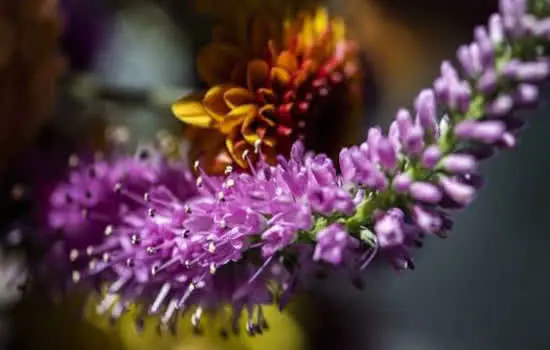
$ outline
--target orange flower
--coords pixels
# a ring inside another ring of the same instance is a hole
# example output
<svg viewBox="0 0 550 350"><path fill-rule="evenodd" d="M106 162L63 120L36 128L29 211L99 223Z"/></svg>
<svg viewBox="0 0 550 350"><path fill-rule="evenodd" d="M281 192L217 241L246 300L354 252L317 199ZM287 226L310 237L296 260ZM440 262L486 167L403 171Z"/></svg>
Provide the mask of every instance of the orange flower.
<svg viewBox="0 0 550 350"><path fill-rule="evenodd" d="M287 154L293 142L300 138L309 138L305 128L310 123L323 122L322 115L327 105L349 102L349 95L357 81L358 71L355 45L345 39L345 28L342 19L330 19L325 9L319 9L313 13L301 13L295 20L288 20L278 25L259 19L253 20L246 35L229 40L228 33L218 31L213 42L199 54L198 65L200 75L212 87L198 98L194 96L185 97L173 105L173 112L179 119L195 128L213 129L225 139L224 147L203 150L204 157L212 159L212 152L229 155L233 164L246 170L248 161L243 155L252 154L259 148L268 161L274 161L276 154ZM202 165L210 170L208 162Z"/></svg>

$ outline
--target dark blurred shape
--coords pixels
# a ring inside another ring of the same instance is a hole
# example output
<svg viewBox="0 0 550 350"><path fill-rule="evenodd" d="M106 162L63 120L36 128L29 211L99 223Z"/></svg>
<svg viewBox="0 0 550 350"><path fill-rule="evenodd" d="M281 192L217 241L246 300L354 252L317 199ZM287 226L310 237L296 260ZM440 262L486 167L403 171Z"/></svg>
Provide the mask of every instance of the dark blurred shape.
<svg viewBox="0 0 550 350"><path fill-rule="evenodd" d="M45 119L50 113L53 106L56 80L62 66L62 62L57 50L57 42L60 35L61 25L57 4L57 0L0 0L0 173L2 173L8 157L12 156L32 138Z"/></svg>
<svg viewBox="0 0 550 350"><path fill-rule="evenodd" d="M126 349L114 332L110 333L106 332L84 319L84 298L75 298L64 300L61 304L52 302L48 294L43 293L44 287L34 286L32 294L27 295L15 311L13 319L14 327L14 340L12 344L13 348L22 350L49 349L68 350L72 349L87 350L120 350Z"/></svg>
<svg viewBox="0 0 550 350"><path fill-rule="evenodd" d="M64 31L62 39L63 48L72 68L78 70L87 70L91 65L95 57L96 51L100 45L103 37L109 34L110 28L110 18L111 14L105 2L101 0L88 1L74 0L60 0L64 18Z"/></svg>
<svg viewBox="0 0 550 350"><path fill-rule="evenodd" d="M495 10L498 4L498 0L472 0L452 1L430 0L377 0L376 2L383 6L390 13L407 18L425 19L435 15L443 16L449 18L462 22L466 25L470 26L482 23L486 20L488 14Z"/></svg>

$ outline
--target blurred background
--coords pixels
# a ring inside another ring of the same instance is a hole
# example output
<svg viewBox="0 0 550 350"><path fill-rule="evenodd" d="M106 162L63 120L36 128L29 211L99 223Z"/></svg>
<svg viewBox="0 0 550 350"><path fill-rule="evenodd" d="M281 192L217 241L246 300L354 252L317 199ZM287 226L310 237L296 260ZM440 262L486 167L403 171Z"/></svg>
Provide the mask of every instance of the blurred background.
<svg viewBox="0 0 550 350"><path fill-rule="evenodd" d="M471 208L458 216L453 234L445 241L431 240L417 255L417 270L398 274L386 268L367 271L363 291L358 291L345 281L321 281L292 314L292 321L282 320L263 343L247 343L245 348L257 349L439 350L550 349L550 308L546 303L550 293L548 249L550 240L545 219L550 207L545 180L550 160L543 152L548 145L550 105L543 101L542 109L528 114L531 120L518 149L487 163L483 172L491 179ZM208 17L193 10L189 0L17 0L0 0L0 118L0 171L2 175L4 224L18 212L10 200L13 196L12 170L32 145L43 145L48 136L58 142L100 144L109 137L131 149L138 143L157 138L158 129L179 133L180 123L171 115L170 104L180 95L203 87L197 76L194 59L199 48L210 40L210 23ZM438 73L440 60L454 56L458 44L470 39L474 25L483 23L496 6L497 1L469 0L446 2L435 0L333 0L329 5L345 18L351 37L358 41L369 70L364 85L365 111L363 117L367 124L387 124L399 106L410 104L419 88L429 86ZM50 305L35 291L30 291L18 305L13 290L1 289L4 315L0 333L3 345L10 349L35 349L42 347L64 349L124 348L123 342L106 327L81 325L79 307ZM0 279L25 268L12 262L20 256L0 256ZM206 342L186 348L232 349L239 345L219 342ZM285 327L296 329L302 342L270 342L294 336ZM350 135L334 135L337 144L356 142ZM25 53L27 60L14 59ZM5 224L5 233L14 232Z"/></svg>

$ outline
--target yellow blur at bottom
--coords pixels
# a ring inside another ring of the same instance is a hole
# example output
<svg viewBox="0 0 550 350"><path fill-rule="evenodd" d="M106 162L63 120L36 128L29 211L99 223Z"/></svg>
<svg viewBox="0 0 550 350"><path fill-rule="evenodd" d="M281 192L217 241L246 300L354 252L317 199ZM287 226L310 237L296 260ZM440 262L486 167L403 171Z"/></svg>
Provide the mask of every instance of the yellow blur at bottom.
<svg viewBox="0 0 550 350"><path fill-rule="evenodd" d="M197 350L305 350L305 340L301 328L289 312L281 312L275 307L265 307L264 312L270 328L261 335L250 337L244 331L244 316L242 319L240 335L230 334L226 339L220 335L221 323L205 314L201 320L202 335L194 335L188 317L181 317L176 336L169 333L159 335L157 331L158 318L146 318L143 332L138 332L135 327L136 311L131 310L115 323L110 323L107 317L96 313L97 300L74 297L55 305L48 304L43 296L35 295L24 301L17 310L15 327L19 337L23 337L21 346L25 349L38 349L43 348L75 350Z"/></svg>
<svg viewBox="0 0 550 350"><path fill-rule="evenodd" d="M138 332L135 325L136 311L131 309L114 325L110 323L105 316L98 315L95 309L96 301L91 300L87 306L87 319L105 331L118 333L121 341L126 349L137 350L215 350L219 349L236 350L304 350L304 340L300 327L289 313L279 311L277 307L269 306L264 308L264 314L270 328L262 334L252 337L248 336L245 331L245 317L241 317L241 322L240 326L241 332L237 335L230 333L228 337L222 337L220 333L221 329L229 324L218 318L205 313L201 319L201 334L197 335L193 331L188 314L178 322L177 331L175 335L168 332L158 333L158 317L147 318L142 331Z"/></svg>

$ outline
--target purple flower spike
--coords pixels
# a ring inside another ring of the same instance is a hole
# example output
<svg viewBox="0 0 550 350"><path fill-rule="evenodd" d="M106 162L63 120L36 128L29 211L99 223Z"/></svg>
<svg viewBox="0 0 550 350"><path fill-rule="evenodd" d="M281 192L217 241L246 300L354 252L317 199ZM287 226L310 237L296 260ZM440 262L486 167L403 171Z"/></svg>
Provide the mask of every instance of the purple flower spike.
<svg viewBox="0 0 550 350"><path fill-rule="evenodd" d="M526 13L526 0L501 0L501 13L491 16L488 26L474 29L475 42L462 46L457 53L459 64L456 69L450 62L444 62L432 89L422 90L415 100L413 113L402 108L398 111L386 136L378 126L369 130L367 139L360 144L343 149L336 165L327 156L308 153L300 141L293 146L289 158L279 157L277 164L250 161L250 173L227 170L225 178L205 175L198 163L196 182L187 167L169 162L155 151L141 152L137 157L81 163L50 194L43 209L44 237L54 241L49 254L55 260L54 279L62 276L91 289L107 285L109 292L97 308L117 319L129 303L137 303L145 314L160 314L161 327L172 327L182 313L192 311L188 316L195 330L199 330L201 314L231 305L233 321L227 326L235 330L242 311L248 309L247 332L253 336L266 329L261 306L276 303L282 308L316 271L326 268L356 275L377 256L385 257L396 269L413 268L412 249L421 246L428 234L444 238L453 225L449 210L465 208L472 202L484 180L476 173L477 163L501 150L515 146L522 122L517 122L518 108L535 104L539 97L537 83L550 77L549 18L537 18L550 12L549 1L537 3L534 13ZM64 235L54 235L60 229Z"/></svg>

